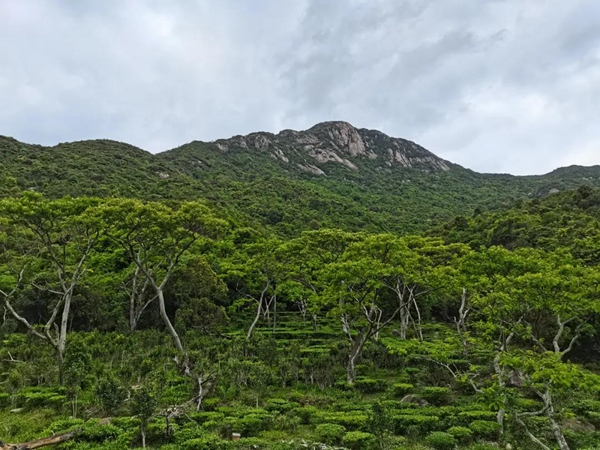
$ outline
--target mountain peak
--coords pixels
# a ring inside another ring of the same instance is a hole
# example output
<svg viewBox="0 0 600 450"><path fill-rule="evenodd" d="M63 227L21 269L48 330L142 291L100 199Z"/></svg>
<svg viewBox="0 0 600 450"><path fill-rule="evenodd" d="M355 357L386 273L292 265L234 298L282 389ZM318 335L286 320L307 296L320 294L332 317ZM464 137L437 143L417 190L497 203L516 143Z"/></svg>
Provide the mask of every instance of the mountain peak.
<svg viewBox="0 0 600 450"><path fill-rule="evenodd" d="M404 139L394 138L376 130L358 129L346 121L329 121L319 123L304 131L284 130L277 134L261 132L219 140L213 142L219 150L226 151L233 149L266 153L283 163L294 165L302 170L318 175L326 175L338 164L350 170L373 169L380 171L389 171L401 168L405 168L428 172L449 171L453 165L413 142Z"/></svg>

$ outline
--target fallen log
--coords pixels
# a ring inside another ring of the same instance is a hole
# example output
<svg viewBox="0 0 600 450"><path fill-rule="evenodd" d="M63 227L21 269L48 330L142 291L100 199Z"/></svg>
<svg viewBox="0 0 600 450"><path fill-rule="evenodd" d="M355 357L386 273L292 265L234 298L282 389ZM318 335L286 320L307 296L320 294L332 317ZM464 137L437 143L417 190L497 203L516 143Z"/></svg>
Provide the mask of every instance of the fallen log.
<svg viewBox="0 0 600 450"><path fill-rule="evenodd" d="M81 432L81 428L73 431L45 438L35 440L23 443L15 444L10 444L0 441L0 450L30 450L42 447L52 445L56 445L73 439Z"/></svg>
<svg viewBox="0 0 600 450"><path fill-rule="evenodd" d="M23 443L15 444L4 443L4 442L0 440L0 450L31 450L42 447L47 446L60 444L75 438L81 433L82 429L78 427L78 429L68 432ZM112 418L104 418L99 421L97 425L105 425L111 423Z"/></svg>

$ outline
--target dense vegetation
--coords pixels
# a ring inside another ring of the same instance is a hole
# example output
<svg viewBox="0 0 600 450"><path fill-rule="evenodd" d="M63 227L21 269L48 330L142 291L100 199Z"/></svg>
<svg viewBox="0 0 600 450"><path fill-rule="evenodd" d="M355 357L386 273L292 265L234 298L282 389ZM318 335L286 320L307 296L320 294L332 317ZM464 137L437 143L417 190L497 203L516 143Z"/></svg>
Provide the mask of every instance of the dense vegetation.
<svg viewBox="0 0 600 450"><path fill-rule="evenodd" d="M71 171L72 179L26 177L29 170L12 170L12 184L5 184L5 199L0 202L0 299L5 307L0 334L0 440L20 443L54 435L68 440L61 446L76 449L148 447L166 449L334 448L363 449L489 449L508 444L515 449L594 449L600 441L600 384L597 337L600 302L600 192L588 187L520 204L506 211L464 214L420 236L385 232L385 214L364 227L345 218L343 199L339 213L309 226L310 210L296 203L301 219L287 221L287 210L278 221L251 221L263 211L260 198L232 216L229 209L255 197L248 180L238 182L247 192L215 189L232 181L221 174L215 181L212 202L180 201L197 197L188 175L180 174L158 182L141 170L169 170L155 165L154 158L131 148L121 153L122 161L136 161L141 171L133 174L129 165L118 166L94 187ZM289 177L288 182L295 199L303 185L311 188L306 197L325 201L333 191L333 181ZM35 182L48 196L26 191ZM256 189L263 183L265 202L272 194L259 176ZM98 195L59 198L65 193ZM122 191L96 191L102 186ZM322 225L347 225L331 229Z"/></svg>
<svg viewBox="0 0 600 450"><path fill-rule="evenodd" d="M544 176L519 177L496 174L480 174L441 160L417 145L401 139L394 139L374 130L356 130L347 124L324 123L304 132L260 133L209 143L196 141L155 156L127 144L103 140L65 143L52 147L25 144L8 137L0 137L0 197L32 189L54 199L66 196L128 197L156 201L205 199L235 221L256 228L268 228L281 236L294 237L301 231L322 228L338 228L351 231L388 232L419 232L458 216L476 211L509 207L517 200L542 197L551 192L575 189L582 185L600 187L600 167L573 167L560 169ZM341 131L354 133L355 138L371 144L368 155L351 153L349 142L332 139ZM306 142L324 152L334 152L342 163L335 159L320 162L307 155ZM412 166L389 162L387 153L395 144ZM299 167L312 167L326 175L318 175Z"/></svg>
<svg viewBox="0 0 600 450"><path fill-rule="evenodd" d="M66 143L49 148L0 137L0 301L3 306L0 355L0 449L15 448L3 443L37 440L75 449L150 447L163 449L304 448L391 449L488 449L509 444L516 449L593 449L600 443L600 343L599 339L600 209L600 167L570 167L537 177L478 174L440 159L413 143L342 123L322 123L305 132L259 133L210 143L194 142L155 156L129 145L105 140Z"/></svg>

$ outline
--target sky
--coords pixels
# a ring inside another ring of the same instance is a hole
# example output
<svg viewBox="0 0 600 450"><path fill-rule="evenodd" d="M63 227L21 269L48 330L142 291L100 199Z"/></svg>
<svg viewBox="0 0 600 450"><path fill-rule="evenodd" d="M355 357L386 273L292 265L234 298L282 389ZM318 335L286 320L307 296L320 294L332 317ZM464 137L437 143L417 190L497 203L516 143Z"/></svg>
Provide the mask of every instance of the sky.
<svg viewBox="0 0 600 450"><path fill-rule="evenodd" d="M0 133L26 142L48 145L77 140L104 138L126 142L157 153L193 140L208 141L256 131L278 132L283 129L306 129L321 121L344 120L359 128L369 128L417 142L443 158L481 172L540 174L568 164L600 165L600 1L596 0L309 0L182 0L175 2L159 0L0 0Z"/></svg>

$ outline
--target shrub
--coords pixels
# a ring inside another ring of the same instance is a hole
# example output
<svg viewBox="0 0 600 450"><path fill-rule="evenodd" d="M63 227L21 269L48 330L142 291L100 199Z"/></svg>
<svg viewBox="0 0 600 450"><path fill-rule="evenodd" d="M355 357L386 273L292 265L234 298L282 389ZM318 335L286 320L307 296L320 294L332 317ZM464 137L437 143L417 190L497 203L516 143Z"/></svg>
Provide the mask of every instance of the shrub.
<svg viewBox="0 0 600 450"><path fill-rule="evenodd" d="M456 444L456 439L452 434L444 432L433 432L425 439L426 443L437 450L448 450L454 448Z"/></svg>
<svg viewBox="0 0 600 450"><path fill-rule="evenodd" d="M400 414L392 415L392 420L394 424L394 429L397 434L403 434L424 435L434 430L439 421L439 417L435 416Z"/></svg>
<svg viewBox="0 0 600 450"><path fill-rule="evenodd" d="M483 438L492 439L496 438L499 430L499 423L495 422L480 420L476 420L469 425L469 427L473 432L476 437Z"/></svg>
<svg viewBox="0 0 600 450"><path fill-rule="evenodd" d="M453 436L460 442L464 443L469 441L473 433L472 430L466 427L459 426L455 426L448 429L447 432Z"/></svg>
<svg viewBox="0 0 600 450"><path fill-rule="evenodd" d="M574 411L579 414L584 415L590 412L600 412L600 401L589 399L584 399L586 400L581 400L575 403L573 407Z"/></svg>
<svg viewBox="0 0 600 450"><path fill-rule="evenodd" d="M374 448L376 443L376 439L373 434L359 431L352 431L345 434L342 440L343 445L348 448L352 450L368 450Z"/></svg>
<svg viewBox="0 0 600 450"><path fill-rule="evenodd" d="M333 423L341 425L351 430L356 430L366 427L368 416L361 412L353 411L348 412L329 412L319 413L315 418L315 423Z"/></svg>
<svg viewBox="0 0 600 450"><path fill-rule="evenodd" d="M112 415L116 413L127 397L127 392L113 377L108 377L100 380L96 386L94 393L99 404L103 411L108 415Z"/></svg>
<svg viewBox="0 0 600 450"><path fill-rule="evenodd" d="M286 414L281 414L276 416L273 421L273 428L277 430L296 430L296 429L300 423L300 418L292 414L288 413Z"/></svg>
<svg viewBox="0 0 600 450"><path fill-rule="evenodd" d="M278 398L274 398L267 401L266 409L270 411L274 411L285 412L289 411L300 406L299 404L294 402L290 402L286 400Z"/></svg>
<svg viewBox="0 0 600 450"><path fill-rule="evenodd" d="M478 443L477 444L473 444L473 445L468 447L468 450L498 450L498 446L496 445L484 443Z"/></svg>
<svg viewBox="0 0 600 450"><path fill-rule="evenodd" d="M359 377L355 382L355 388L364 393L376 393L385 391L387 388L387 384L385 380L362 377Z"/></svg>
<svg viewBox="0 0 600 450"><path fill-rule="evenodd" d="M214 411L215 409L218 405L221 399L214 397L203 400L202 405L202 409L205 411Z"/></svg>
<svg viewBox="0 0 600 450"><path fill-rule="evenodd" d="M437 406L443 405L449 403L451 398L452 390L446 387L424 387L421 392L421 397L426 400L430 403Z"/></svg>
<svg viewBox="0 0 600 450"><path fill-rule="evenodd" d="M319 440L326 444L335 445L340 444L342 439L345 435L346 431L345 427L337 424L321 424L316 427L316 434Z"/></svg>
<svg viewBox="0 0 600 450"><path fill-rule="evenodd" d="M391 388L391 392L394 397L401 398L410 393L414 388L415 387L411 384L407 383L394 383Z"/></svg>
<svg viewBox="0 0 600 450"><path fill-rule="evenodd" d="M495 421L497 413L492 411L472 410L474 411L463 411L458 414L461 422L467 425L474 421L478 420L491 421Z"/></svg>
<svg viewBox="0 0 600 450"><path fill-rule="evenodd" d="M312 419L318 411L318 408L309 405L307 406L301 407L296 409L295 412L298 417L299 417L302 424L310 424Z"/></svg>
<svg viewBox="0 0 600 450"><path fill-rule="evenodd" d="M213 435L209 435L201 438L192 439L184 443L181 447L185 450L226 450L231 447L230 442L224 441Z"/></svg>

